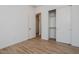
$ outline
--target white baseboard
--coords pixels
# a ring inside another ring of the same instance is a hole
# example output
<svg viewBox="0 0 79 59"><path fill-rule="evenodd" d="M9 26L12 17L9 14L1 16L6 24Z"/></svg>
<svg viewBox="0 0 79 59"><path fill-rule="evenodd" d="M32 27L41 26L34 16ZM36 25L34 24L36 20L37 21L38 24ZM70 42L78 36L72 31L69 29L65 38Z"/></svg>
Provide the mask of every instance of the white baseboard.
<svg viewBox="0 0 79 59"><path fill-rule="evenodd" d="M76 43L72 43L72 46L79 47L79 42L78 44Z"/></svg>
<svg viewBox="0 0 79 59"><path fill-rule="evenodd" d="M2 49L13 45L24 41L29 39L26 38L22 40L19 40L11 42L3 43L1 46L0 44L0 49Z"/></svg>

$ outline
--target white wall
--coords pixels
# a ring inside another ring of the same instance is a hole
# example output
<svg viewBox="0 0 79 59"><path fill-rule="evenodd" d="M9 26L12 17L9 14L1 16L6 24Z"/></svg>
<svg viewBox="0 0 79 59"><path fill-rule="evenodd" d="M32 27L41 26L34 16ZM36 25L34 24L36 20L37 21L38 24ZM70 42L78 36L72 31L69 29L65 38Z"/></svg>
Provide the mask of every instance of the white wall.
<svg viewBox="0 0 79 59"><path fill-rule="evenodd" d="M28 39L28 26L29 12L33 11L32 7L28 6L0 6L0 48L6 47L10 45L15 44L15 43L23 41ZM33 17L29 17L33 20L35 18Z"/></svg>
<svg viewBox="0 0 79 59"><path fill-rule="evenodd" d="M79 6L77 5L73 5L72 8L72 45L75 46L79 47Z"/></svg>
<svg viewBox="0 0 79 59"><path fill-rule="evenodd" d="M28 28L29 30L28 30L28 37L30 39L36 37L36 28L35 27L36 26L36 23L35 23L35 8L31 7L28 12L29 17L28 17ZM30 28L30 29L29 28Z"/></svg>

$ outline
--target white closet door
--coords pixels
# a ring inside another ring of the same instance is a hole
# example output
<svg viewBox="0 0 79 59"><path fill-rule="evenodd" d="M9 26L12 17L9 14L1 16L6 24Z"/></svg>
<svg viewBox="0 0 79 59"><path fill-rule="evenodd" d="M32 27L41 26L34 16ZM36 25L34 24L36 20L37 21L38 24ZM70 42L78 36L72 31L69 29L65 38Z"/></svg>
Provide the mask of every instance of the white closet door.
<svg viewBox="0 0 79 59"><path fill-rule="evenodd" d="M72 45L75 46L79 47L79 5L73 5L72 8Z"/></svg>
<svg viewBox="0 0 79 59"><path fill-rule="evenodd" d="M56 40L60 42L67 43L71 43L71 6L65 6L67 7L60 8L56 10Z"/></svg>

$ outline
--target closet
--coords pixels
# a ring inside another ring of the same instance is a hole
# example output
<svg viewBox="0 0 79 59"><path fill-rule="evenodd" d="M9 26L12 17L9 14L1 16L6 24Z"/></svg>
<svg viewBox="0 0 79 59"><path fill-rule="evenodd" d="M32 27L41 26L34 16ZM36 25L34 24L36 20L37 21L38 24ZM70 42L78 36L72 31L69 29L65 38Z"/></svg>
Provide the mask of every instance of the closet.
<svg viewBox="0 0 79 59"><path fill-rule="evenodd" d="M49 21L48 19L49 23L48 22L49 25L49 29L48 27L49 31L49 39L56 39L56 10L50 10L49 13Z"/></svg>
<svg viewBox="0 0 79 59"><path fill-rule="evenodd" d="M58 8L54 10L50 10L49 13L48 26L49 39L54 39L59 42L70 44L71 44L72 40L71 41L72 30L71 26L72 28L71 19L71 6L66 6L64 7Z"/></svg>

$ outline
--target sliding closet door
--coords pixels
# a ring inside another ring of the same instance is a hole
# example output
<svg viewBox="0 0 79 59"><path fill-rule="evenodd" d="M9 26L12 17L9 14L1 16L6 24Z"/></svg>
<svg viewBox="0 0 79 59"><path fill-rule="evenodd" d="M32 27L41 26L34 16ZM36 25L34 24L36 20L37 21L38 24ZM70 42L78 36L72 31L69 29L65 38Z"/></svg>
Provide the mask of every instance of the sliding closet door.
<svg viewBox="0 0 79 59"><path fill-rule="evenodd" d="M75 46L79 47L79 5L73 5L72 8L72 45Z"/></svg>
<svg viewBox="0 0 79 59"><path fill-rule="evenodd" d="M65 6L67 7L60 8L56 10L56 40L60 42L67 43L71 43L71 6Z"/></svg>

